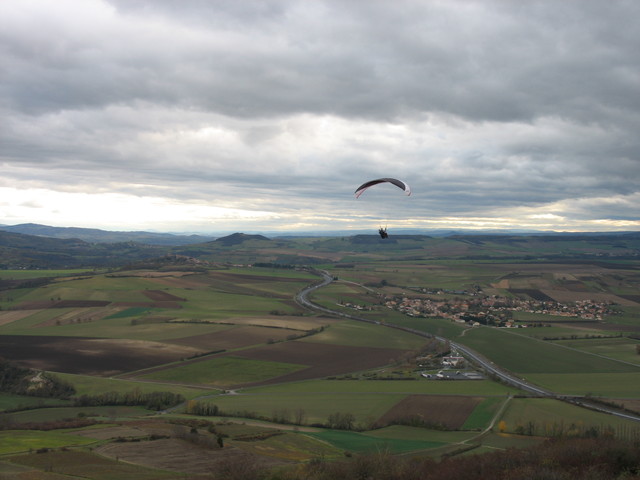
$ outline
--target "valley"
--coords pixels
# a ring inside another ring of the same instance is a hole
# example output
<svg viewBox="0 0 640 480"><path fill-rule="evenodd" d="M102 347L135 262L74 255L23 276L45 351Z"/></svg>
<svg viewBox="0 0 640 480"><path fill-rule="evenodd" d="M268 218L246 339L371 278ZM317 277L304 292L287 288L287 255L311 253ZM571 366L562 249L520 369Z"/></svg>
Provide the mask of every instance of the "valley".
<svg viewBox="0 0 640 480"><path fill-rule="evenodd" d="M24 375L23 388L5 381L0 398L0 470L15 479L26 467L47 473L30 459L47 458L50 465L124 460L136 470L128 478L204 476L228 463L280 470L322 458L335 461L385 449L395 455L439 459L454 455L539 445L549 438L607 437L627 441L640 439L640 296L636 237L607 242L589 237L567 240L524 237L516 241L504 238L434 239L427 237L396 238L387 243L371 238L304 238L286 241L235 235L230 239L188 246L194 257L176 252L119 266L48 270L0 269L0 348L5 361L36 373ZM37 372L47 372L75 393L57 399L37 392ZM187 462L170 461L172 453L190 451Z"/></svg>

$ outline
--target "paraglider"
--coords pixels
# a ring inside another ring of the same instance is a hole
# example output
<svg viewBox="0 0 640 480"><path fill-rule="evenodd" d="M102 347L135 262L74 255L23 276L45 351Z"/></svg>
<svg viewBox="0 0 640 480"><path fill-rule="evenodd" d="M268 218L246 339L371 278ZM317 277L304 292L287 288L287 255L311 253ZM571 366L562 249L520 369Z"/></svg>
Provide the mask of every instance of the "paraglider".
<svg viewBox="0 0 640 480"><path fill-rule="evenodd" d="M411 191L409 185L402 181L397 179L391 178L383 178L379 179L373 180L366 182L356 189L355 193L355 197L359 198L365 190L372 186L382 183L390 183L400 188L404 191L406 195L411 195Z"/></svg>
<svg viewBox="0 0 640 480"><path fill-rule="evenodd" d="M383 183L390 183L396 186L404 191L406 195L411 195L411 190L408 184L403 181L393 178L381 178L366 182L357 188L354 194L357 200L364 192L367 188ZM378 231L379 234L382 239L388 238L387 228L380 227Z"/></svg>

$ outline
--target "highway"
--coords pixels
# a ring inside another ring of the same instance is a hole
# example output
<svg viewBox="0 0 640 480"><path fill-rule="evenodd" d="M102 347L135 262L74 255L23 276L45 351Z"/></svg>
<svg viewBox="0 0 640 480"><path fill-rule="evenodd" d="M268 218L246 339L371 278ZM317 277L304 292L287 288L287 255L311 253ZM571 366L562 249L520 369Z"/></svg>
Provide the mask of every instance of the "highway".
<svg viewBox="0 0 640 480"><path fill-rule="evenodd" d="M368 323L374 323L386 327L405 331L428 338L434 338L442 342L449 341L452 350L456 351L491 376L506 384L541 397L551 397L583 407L640 422L640 415L625 412L590 401L584 397L564 396L537 386L503 369L472 349L462 344L421 331L397 325L386 323L382 323L353 315L329 309L314 303L308 297L310 293L333 282L335 278L326 271L311 269L309 271L322 277L322 281L308 286L295 295L295 301L303 307L332 315Z"/></svg>

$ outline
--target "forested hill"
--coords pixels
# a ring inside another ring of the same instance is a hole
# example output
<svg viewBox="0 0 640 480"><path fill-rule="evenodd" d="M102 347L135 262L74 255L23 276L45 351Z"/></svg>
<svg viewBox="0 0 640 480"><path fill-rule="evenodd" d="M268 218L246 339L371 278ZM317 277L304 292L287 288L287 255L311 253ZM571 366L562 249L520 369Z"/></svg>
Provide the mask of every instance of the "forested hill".
<svg viewBox="0 0 640 480"><path fill-rule="evenodd" d="M35 269L119 266L146 258L156 257L166 253L169 247L164 247L140 244L131 242L109 243L91 243L76 239L59 239L0 231L0 269L14 269L18 268Z"/></svg>

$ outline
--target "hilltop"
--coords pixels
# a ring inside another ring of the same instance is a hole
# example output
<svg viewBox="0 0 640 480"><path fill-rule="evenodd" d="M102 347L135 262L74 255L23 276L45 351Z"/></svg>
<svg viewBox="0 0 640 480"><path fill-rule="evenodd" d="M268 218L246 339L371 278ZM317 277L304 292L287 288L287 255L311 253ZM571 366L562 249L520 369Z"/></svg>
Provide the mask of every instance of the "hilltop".
<svg viewBox="0 0 640 480"><path fill-rule="evenodd" d="M263 241L269 242L271 240L266 237L262 235L250 235L242 233L235 233L228 236L222 237L214 240L215 243L219 243L225 246L232 246L242 244L242 243L254 240Z"/></svg>

